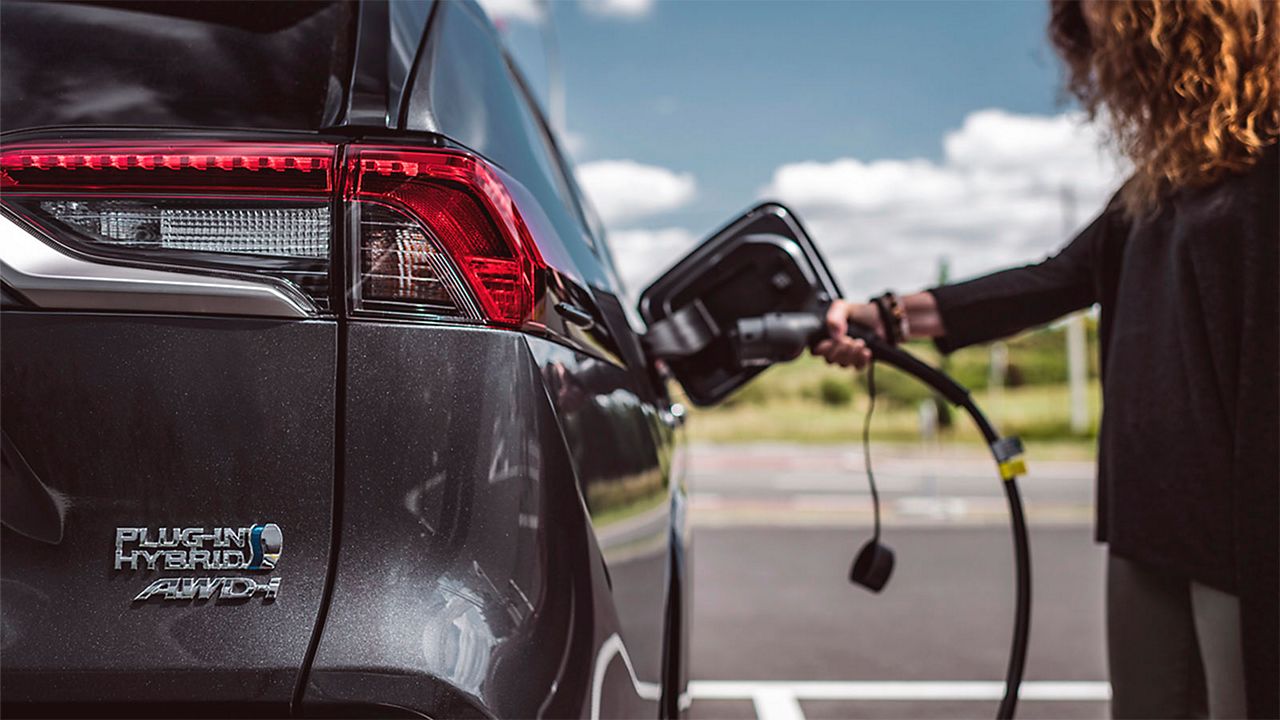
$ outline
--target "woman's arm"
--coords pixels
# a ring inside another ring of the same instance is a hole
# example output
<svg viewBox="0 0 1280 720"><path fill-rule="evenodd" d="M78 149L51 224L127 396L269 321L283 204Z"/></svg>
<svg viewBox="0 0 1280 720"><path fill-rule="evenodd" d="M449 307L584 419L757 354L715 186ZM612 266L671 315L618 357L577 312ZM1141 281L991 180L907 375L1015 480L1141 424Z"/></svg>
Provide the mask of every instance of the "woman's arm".
<svg viewBox="0 0 1280 720"><path fill-rule="evenodd" d="M909 295L898 300L906 312L906 339L933 338L943 352L1008 336L1094 304L1098 300L1095 273L1103 242L1110 238L1123 238L1122 215L1114 203L1057 254L1040 263L1001 271L967 281ZM854 321L872 328L883 338L885 334L875 305L870 303L849 303L837 300L827 312L827 327L832 337L815 345L814 354L824 357L828 363L863 368L872 358L864 342L847 337L847 322Z"/></svg>

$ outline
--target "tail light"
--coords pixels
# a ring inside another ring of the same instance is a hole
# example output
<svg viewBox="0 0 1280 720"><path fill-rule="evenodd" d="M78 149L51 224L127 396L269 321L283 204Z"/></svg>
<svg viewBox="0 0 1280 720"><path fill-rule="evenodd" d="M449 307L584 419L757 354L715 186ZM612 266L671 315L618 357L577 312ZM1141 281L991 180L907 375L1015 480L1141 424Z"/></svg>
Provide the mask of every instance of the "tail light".
<svg viewBox="0 0 1280 720"><path fill-rule="evenodd" d="M201 143L137 143L127 146L81 143L15 146L0 151L0 187L5 205L43 228L59 242L85 254L130 263L228 270L270 275L298 285L321 309L328 308L331 247L336 239L333 219L338 147L319 143ZM474 156L453 150L348 146L341 199L347 203L351 309L363 314L455 317L517 327L532 316L546 267L500 172Z"/></svg>
<svg viewBox="0 0 1280 720"><path fill-rule="evenodd" d="M9 148L0 153L0 185L6 204L70 247L85 253L127 262L220 269L276 276L299 286L321 308L328 307L329 250L333 234L330 205L334 186L334 147L322 144L144 143L126 147L83 144Z"/></svg>
<svg viewBox="0 0 1280 720"><path fill-rule="evenodd" d="M478 311L490 322L515 326L529 318L538 294L538 283L545 265L502 178L482 161L470 155L451 151L406 151L397 149L357 147L348 156L348 185L346 195L358 220L355 239L361 264L355 290L357 307L469 315Z"/></svg>

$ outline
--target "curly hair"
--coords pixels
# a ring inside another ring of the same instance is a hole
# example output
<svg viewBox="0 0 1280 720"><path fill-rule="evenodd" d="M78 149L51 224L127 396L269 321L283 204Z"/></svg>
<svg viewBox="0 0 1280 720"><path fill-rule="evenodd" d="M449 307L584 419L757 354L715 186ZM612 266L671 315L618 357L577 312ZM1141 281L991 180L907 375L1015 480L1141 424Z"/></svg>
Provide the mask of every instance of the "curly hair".
<svg viewBox="0 0 1280 720"><path fill-rule="evenodd" d="M1273 0L1096 0L1087 9L1080 0L1051 0L1050 37L1065 65L1065 89L1078 98L1091 117L1103 116L1110 125L1113 142L1134 163L1134 174L1119 196L1130 215L1154 209L1165 195L1182 188L1202 186L1251 166L1280 133L1280 3Z"/></svg>

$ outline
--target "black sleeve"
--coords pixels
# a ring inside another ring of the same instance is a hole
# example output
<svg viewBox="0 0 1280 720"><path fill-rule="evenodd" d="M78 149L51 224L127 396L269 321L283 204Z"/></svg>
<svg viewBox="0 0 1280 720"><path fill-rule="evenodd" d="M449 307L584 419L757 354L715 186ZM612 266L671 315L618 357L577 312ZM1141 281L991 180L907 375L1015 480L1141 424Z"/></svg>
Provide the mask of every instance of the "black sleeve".
<svg viewBox="0 0 1280 720"><path fill-rule="evenodd" d="M1001 271L964 282L937 287L930 290L936 301L947 334L935 340L939 350L946 353L971 345L1005 337L1089 306L1098 300L1095 267L1104 235L1111 231L1120 212L1114 200L1105 211L1058 253L1040 263Z"/></svg>

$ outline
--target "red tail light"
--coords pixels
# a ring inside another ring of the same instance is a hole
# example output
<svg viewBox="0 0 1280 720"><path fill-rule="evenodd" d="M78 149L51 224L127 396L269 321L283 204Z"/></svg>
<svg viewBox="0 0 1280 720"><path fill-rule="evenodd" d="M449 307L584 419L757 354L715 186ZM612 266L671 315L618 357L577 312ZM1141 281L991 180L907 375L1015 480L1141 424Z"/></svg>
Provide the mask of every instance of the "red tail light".
<svg viewBox="0 0 1280 720"><path fill-rule="evenodd" d="M80 142L15 145L0 150L0 183L4 205L46 230L54 239L86 254L167 266L206 267L275 276L302 287L320 308L328 307L337 146L319 143L254 143L201 141L116 144ZM457 151L352 145L347 149L347 179L342 195L356 221L350 227L354 309L369 313L458 316L516 327L532 317L545 266L502 175L478 157Z"/></svg>
<svg viewBox="0 0 1280 720"><path fill-rule="evenodd" d="M127 262L216 269L276 277L300 287L321 309L329 307L329 275L335 147L323 144L172 143L145 142L126 146L83 143L14 146L0 151L0 182L5 204L66 245L87 254Z"/></svg>
<svg viewBox="0 0 1280 720"><path fill-rule="evenodd" d="M386 275L363 278L356 291L362 298L414 304L435 285L449 285L438 262L429 262L431 254L443 250L451 257L489 322L517 326L530 317L535 301L543 261L502 179L482 161L470 155L451 151L412 151L384 148L356 147L349 153L349 177L346 197L366 209L379 206L397 210L420 222L432 237L397 251L402 259L396 265L395 290L387 293ZM363 257L379 240L363 230L358 244Z"/></svg>
<svg viewBox="0 0 1280 720"><path fill-rule="evenodd" d="M261 144L204 143L196 145L167 143L144 143L128 147L76 144L6 149L0 156L0 189L10 192L50 191L65 192L130 190L168 192L186 190L206 192L258 192L318 195L327 195L332 189L332 147L318 144Z"/></svg>

